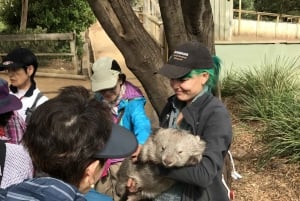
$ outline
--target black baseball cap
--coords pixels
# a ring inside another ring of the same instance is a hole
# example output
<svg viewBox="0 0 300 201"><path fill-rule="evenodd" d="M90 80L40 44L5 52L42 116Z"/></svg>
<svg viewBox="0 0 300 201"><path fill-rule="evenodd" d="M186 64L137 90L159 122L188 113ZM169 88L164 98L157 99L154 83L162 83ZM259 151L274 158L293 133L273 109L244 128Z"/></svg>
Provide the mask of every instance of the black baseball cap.
<svg viewBox="0 0 300 201"><path fill-rule="evenodd" d="M15 49L8 53L4 58L1 64L0 65L0 71L5 70L9 68L20 68L25 67L31 65L33 65L36 70L38 66L37 57L34 55L32 51L26 48L15 48Z"/></svg>
<svg viewBox="0 0 300 201"><path fill-rule="evenodd" d="M100 150L96 153L94 157L97 158L123 158L129 156L136 151L138 144L135 136L132 132L125 128L119 125L115 124L113 124L111 134L104 148Z"/></svg>
<svg viewBox="0 0 300 201"><path fill-rule="evenodd" d="M171 79L173 78L174 79L182 77L187 74L191 71L195 69L209 69L213 68L213 60L211 55L209 51L206 46L205 46L201 43L197 41L190 41L177 46L166 64L162 66L162 68L157 72Z"/></svg>

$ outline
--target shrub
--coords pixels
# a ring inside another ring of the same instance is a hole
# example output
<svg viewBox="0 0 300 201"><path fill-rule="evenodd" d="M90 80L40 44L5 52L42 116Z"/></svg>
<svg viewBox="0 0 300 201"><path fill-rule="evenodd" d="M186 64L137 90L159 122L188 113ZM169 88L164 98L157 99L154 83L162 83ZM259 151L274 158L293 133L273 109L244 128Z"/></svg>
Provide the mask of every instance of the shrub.
<svg viewBox="0 0 300 201"><path fill-rule="evenodd" d="M76 32L76 42L78 49L78 56L81 56L82 52L82 48L83 42L80 33L86 30L91 24L95 22L95 18L89 5L87 1L77 0L34 0L29 1L28 10L27 29L26 33L33 33L31 32L40 33L55 33ZM19 33L20 18L21 18L22 1L18 0L0 0L3 4L0 10L0 20L6 25L6 29L2 31L5 33Z"/></svg>
<svg viewBox="0 0 300 201"><path fill-rule="evenodd" d="M222 80L222 97L232 97L239 103L239 113L238 115L241 120L254 120L262 122L265 126L258 134L267 145L264 155L262 153L261 164L264 164L274 156L287 157L287 161L295 162L300 162L300 88L299 76L300 74L300 66L297 64L300 58L294 58L278 57L272 64L265 60L261 67L255 66L249 70L237 72L228 72Z"/></svg>
<svg viewBox="0 0 300 201"><path fill-rule="evenodd" d="M48 31L49 33L54 32L74 32L79 33L86 30L95 20L94 14L92 12L90 7L86 1L78 0L38 0L33 1L29 1L28 10L28 15L27 28L31 28L34 29L39 26ZM4 4L2 9L0 9L0 13L1 19L6 25L16 29L19 27L21 14L21 9L22 5L20 0L7 0Z"/></svg>

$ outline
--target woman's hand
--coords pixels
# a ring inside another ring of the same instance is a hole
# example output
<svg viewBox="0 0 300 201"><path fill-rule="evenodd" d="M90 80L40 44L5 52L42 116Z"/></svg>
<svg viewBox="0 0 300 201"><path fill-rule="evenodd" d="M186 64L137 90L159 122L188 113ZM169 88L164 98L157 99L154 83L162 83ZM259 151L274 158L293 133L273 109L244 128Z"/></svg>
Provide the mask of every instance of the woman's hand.
<svg viewBox="0 0 300 201"><path fill-rule="evenodd" d="M136 162L137 160L138 155L140 152L142 148L142 145L138 145L138 146L135 152L131 155L132 161L132 162Z"/></svg>

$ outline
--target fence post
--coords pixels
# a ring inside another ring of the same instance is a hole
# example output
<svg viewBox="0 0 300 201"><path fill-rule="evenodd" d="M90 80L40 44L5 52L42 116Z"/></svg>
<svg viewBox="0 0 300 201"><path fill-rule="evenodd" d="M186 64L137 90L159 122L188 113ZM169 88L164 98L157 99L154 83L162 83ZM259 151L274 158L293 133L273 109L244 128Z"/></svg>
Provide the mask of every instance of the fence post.
<svg viewBox="0 0 300 201"><path fill-rule="evenodd" d="M74 73L77 74L80 72L79 66L78 63L77 55L76 50L76 34L77 33L73 32L73 40L70 41L70 49L73 56L72 57L72 61L74 68Z"/></svg>

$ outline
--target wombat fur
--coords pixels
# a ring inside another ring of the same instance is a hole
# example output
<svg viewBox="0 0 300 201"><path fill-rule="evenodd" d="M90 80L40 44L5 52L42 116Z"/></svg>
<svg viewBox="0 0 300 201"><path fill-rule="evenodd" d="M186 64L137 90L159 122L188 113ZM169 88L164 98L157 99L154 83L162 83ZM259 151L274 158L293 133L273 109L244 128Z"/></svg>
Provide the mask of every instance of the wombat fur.
<svg viewBox="0 0 300 201"><path fill-rule="evenodd" d="M200 162L205 148L205 142L198 136L193 135L187 131L170 128L161 128L152 134L144 145L138 157L138 161L134 164L130 158L125 159L122 164L118 173L118 180L116 188L116 192L122 197L122 200L132 201L136 201L144 199L151 199L155 197L172 186L175 182L173 180L159 176L159 166L161 165L168 168L173 167L179 167L191 165L194 165ZM135 180L137 192L133 193L127 192L126 186L129 176Z"/></svg>

